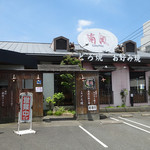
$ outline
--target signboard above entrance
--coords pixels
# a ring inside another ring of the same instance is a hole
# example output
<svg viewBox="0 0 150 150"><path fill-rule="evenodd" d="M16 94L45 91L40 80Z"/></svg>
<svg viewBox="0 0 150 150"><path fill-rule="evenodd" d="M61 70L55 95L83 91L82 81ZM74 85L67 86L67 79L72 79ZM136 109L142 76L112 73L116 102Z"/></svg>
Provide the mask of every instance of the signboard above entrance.
<svg viewBox="0 0 150 150"><path fill-rule="evenodd" d="M118 40L116 36L112 33L106 30L102 29L88 29L86 30L85 30L79 34L78 38L78 42L82 48L83 48L92 52L114 52L114 48L117 46L118 42Z"/></svg>

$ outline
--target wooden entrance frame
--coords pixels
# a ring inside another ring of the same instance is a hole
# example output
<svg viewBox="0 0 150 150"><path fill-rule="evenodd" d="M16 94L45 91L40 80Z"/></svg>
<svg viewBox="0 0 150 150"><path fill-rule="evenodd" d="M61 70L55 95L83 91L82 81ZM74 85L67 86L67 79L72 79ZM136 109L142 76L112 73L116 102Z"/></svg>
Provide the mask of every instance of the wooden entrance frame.
<svg viewBox="0 0 150 150"><path fill-rule="evenodd" d="M8 74L8 77L11 88L15 91L13 95L13 101L14 105L13 110L13 114L12 121L15 121L15 118L17 118L17 116L19 109L19 93L24 92L33 92L33 117L42 117L43 115L43 92L41 93L36 93L35 90L36 89L30 90L21 89L22 83L22 79L26 79L31 78L34 80L34 88L39 86L43 86L43 73L53 73L57 72L66 73L75 73L76 79L76 87L81 86L80 83L82 83L81 74L84 74L84 76L90 78L94 76L96 84L97 94L96 100L97 110L95 111L88 111L88 105L86 104L84 109L84 114L80 114L82 113L78 110L80 109L81 110L80 106L78 105L79 101L79 89L82 89L80 88L75 89L77 90L76 95L77 93L76 100L75 105L74 105L76 109L76 115L77 119L90 119L88 120L95 119L99 119L99 96L98 89L99 85L98 78L99 76L98 71L82 71L78 66L74 65L40 65L39 64L38 69L34 69L12 70L0 70L1 75L4 74ZM41 85L37 85L36 82L39 77L42 81ZM15 75L15 80L13 83L13 75ZM87 96L83 99L86 101L87 100ZM92 90L92 91L94 90L90 89L88 90ZM91 99L93 98L92 96Z"/></svg>
<svg viewBox="0 0 150 150"><path fill-rule="evenodd" d="M35 87L43 87L43 76L41 72L40 72L36 69L28 69L24 70L1 70L0 73L0 79L4 79L3 80L7 79L8 81L8 85L7 90L2 90L0 90L0 94L2 95L3 94L4 96L4 100L1 95L0 99L0 123L9 122L13 122L17 120L19 109L19 94L22 92L32 92L33 94L33 117L38 119L42 117L43 117L43 93L41 92L37 92L35 91ZM33 89L23 89L22 86L22 80L25 79L32 79L33 81ZM42 81L40 85L36 83L39 77L41 81ZM5 92L6 93L5 91L7 91L7 94L6 96ZM5 98L7 95L7 100L6 98ZM5 104L2 104L3 103Z"/></svg>
<svg viewBox="0 0 150 150"><path fill-rule="evenodd" d="M80 119L85 120L83 119L90 120L97 120L100 118L99 115L99 71L95 70L91 71L84 71L80 69L78 65L55 65L45 64L43 65L38 65L38 70L42 71L43 72L52 72L71 73L75 73L76 87L76 102L75 100L76 115L77 119ZM86 88L84 85L84 78L87 79L93 79L95 83L94 87L92 88ZM80 105L81 95L81 91L83 91L83 105ZM88 98L90 102L89 104L88 102ZM89 95L90 92L90 97Z"/></svg>

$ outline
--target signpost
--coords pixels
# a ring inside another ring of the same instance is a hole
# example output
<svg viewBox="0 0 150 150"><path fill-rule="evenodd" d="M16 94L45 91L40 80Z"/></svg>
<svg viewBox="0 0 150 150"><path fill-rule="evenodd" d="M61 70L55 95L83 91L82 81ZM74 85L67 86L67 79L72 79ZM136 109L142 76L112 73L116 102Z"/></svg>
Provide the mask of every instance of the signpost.
<svg viewBox="0 0 150 150"><path fill-rule="evenodd" d="M20 96L20 110L18 114L18 131L15 131L13 132L19 135L34 133L36 133L36 131L32 130L32 114L33 98L33 94L28 92L26 93L21 93ZM30 123L30 128L26 130L20 130L20 123Z"/></svg>
<svg viewBox="0 0 150 150"><path fill-rule="evenodd" d="M76 107L77 119L97 120L99 120L99 93L99 85L98 87L99 81L99 73L97 71L91 72L83 72L76 73Z"/></svg>

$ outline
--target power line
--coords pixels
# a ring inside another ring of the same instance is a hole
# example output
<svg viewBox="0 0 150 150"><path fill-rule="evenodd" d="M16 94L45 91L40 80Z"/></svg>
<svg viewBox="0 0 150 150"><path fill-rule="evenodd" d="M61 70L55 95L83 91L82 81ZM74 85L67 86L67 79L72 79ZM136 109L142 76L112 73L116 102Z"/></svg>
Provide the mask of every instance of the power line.
<svg viewBox="0 0 150 150"><path fill-rule="evenodd" d="M141 26L140 28L139 28L127 36L118 42L120 43L131 36L132 35L142 28Z"/></svg>
<svg viewBox="0 0 150 150"><path fill-rule="evenodd" d="M143 31L142 33L138 32L137 34L138 36L134 37L133 35L134 38L132 39L132 36L131 39L134 40L135 39L142 35L143 35ZM149 30L150 32L150 29L149 29L145 31L146 34ZM146 29L149 27L150 27L150 25L145 28ZM139 34L140 35L138 35L138 34Z"/></svg>
<svg viewBox="0 0 150 150"><path fill-rule="evenodd" d="M133 40L141 36L142 35L143 35L143 31L142 33L140 31L139 33L138 31L137 36L136 35L133 36L129 38ZM145 33L149 31L150 31L150 29L149 29L145 31ZM135 36L136 36L137 37L133 37ZM149 26L150 26L150 25L149 24ZM148 27L147 26L147 28L148 28ZM146 28L145 27L145 29L146 29Z"/></svg>
<svg viewBox="0 0 150 150"><path fill-rule="evenodd" d="M137 37L141 35L140 33L142 32L143 35L143 26L142 26L118 42L121 43L123 41L128 38L129 39L130 38L130 39L133 38L134 36L136 36L134 39L136 39ZM147 29L148 27L150 27L150 25L148 25L145 29ZM148 24L149 22L145 23L145 25ZM149 31L150 29L146 31L145 32ZM140 34L140 35L137 34ZM135 35L138 35L138 36ZM142 29L142 30L141 29ZM140 30L141 30L141 31ZM139 31L139 32L138 32Z"/></svg>

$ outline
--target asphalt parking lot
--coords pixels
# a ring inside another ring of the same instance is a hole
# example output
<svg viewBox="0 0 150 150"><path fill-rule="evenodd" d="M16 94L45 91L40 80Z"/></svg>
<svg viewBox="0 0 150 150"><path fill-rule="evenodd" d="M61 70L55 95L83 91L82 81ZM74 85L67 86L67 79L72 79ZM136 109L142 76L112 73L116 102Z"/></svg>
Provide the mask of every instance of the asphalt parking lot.
<svg viewBox="0 0 150 150"><path fill-rule="evenodd" d="M135 113L130 116L129 114L125 114L129 116L124 116L121 114L117 113L115 114L111 114L105 119L94 121L85 121L67 120L43 122L33 122L33 129L38 132L35 134L31 134L19 136L14 133L13 134L13 130L17 130L17 123L4 124L0 124L0 150L30 150L28 149L37 150L78 150L76 149L83 150L101 150L105 149L112 150L150 150L150 115L145 115L143 116L139 113ZM30 124L21 124L22 130L28 128Z"/></svg>

